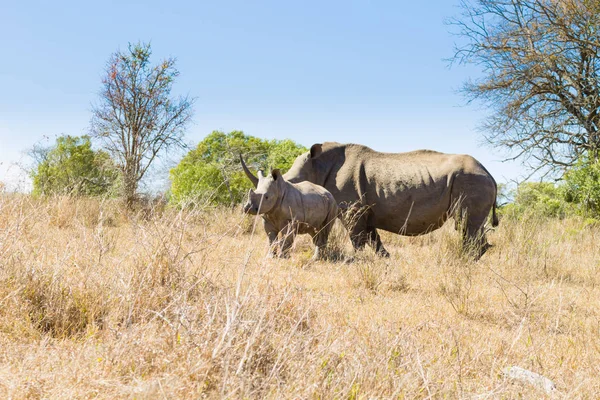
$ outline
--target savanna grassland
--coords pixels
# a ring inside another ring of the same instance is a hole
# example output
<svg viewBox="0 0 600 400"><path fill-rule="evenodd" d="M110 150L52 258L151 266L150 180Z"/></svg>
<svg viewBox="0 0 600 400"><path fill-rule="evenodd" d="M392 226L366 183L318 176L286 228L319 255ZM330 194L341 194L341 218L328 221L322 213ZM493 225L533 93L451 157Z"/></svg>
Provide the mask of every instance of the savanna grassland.
<svg viewBox="0 0 600 400"><path fill-rule="evenodd" d="M309 262L313 248L307 237L299 239L290 259L266 259L267 240L260 224L253 231L253 220L236 210L208 209L189 211L158 207L125 213L115 202L61 198L38 200L27 196L0 194L0 398L233 398L347 399L392 398L599 398L600 392L600 227L581 219L547 220L532 217L521 220L501 219L499 228L488 234L493 247L476 263L458 252L459 238L451 223L430 235L413 238L384 234L382 239L393 256L381 260L370 250L353 254L344 230L336 228L332 242L336 254L345 254L346 261ZM532 386L505 378L502 369L516 365L552 378L558 388L551 396Z"/></svg>

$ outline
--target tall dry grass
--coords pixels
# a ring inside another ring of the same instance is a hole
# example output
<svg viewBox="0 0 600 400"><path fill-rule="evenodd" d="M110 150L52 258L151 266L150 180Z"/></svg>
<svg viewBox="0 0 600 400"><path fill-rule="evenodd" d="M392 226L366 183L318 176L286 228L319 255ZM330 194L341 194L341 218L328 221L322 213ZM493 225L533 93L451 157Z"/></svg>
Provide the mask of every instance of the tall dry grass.
<svg viewBox="0 0 600 400"><path fill-rule="evenodd" d="M502 368L517 365L553 379L559 389L554 397L593 398L600 397L600 270L599 228L574 219L568 221L529 219L518 222L504 221L488 238L494 246L476 263L461 254L459 237L450 224L430 235L413 238L384 234L382 239L392 254L390 259L377 258L370 249L353 255L345 232L338 227L333 235L335 253L346 253L329 261L311 262L312 246L307 237L300 237L289 260L267 259L267 240L261 227L234 210L179 211L162 207L125 214L115 203L59 198L43 201L24 196L3 194L0 199L0 395L4 398L449 398L540 398L546 395L535 388L505 379Z"/></svg>

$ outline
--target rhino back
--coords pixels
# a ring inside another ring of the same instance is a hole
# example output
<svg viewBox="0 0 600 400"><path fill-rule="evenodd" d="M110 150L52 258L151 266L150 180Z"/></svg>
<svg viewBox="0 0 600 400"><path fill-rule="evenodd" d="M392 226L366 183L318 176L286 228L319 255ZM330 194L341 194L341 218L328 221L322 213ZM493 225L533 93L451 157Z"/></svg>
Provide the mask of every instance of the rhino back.
<svg viewBox="0 0 600 400"><path fill-rule="evenodd" d="M363 204L371 207L374 226L388 231L410 235L421 234L439 227L445 222L452 199L452 185L455 178L459 175L463 181L476 180L480 190L492 190L495 199L495 183L483 166L471 156L465 155L446 154L428 150L421 150L403 153L381 153L359 145L342 145L344 149L343 163L332 169L324 179L324 185L333 195L338 203L359 201Z"/></svg>
<svg viewBox="0 0 600 400"><path fill-rule="evenodd" d="M331 194L324 188L315 184L306 181L295 184L285 182L286 187L285 192L279 205L269 213L267 217L278 229L282 229L289 221L293 220L305 223L315 228L320 228L325 223L334 218L337 213L337 205L335 200Z"/></svg>

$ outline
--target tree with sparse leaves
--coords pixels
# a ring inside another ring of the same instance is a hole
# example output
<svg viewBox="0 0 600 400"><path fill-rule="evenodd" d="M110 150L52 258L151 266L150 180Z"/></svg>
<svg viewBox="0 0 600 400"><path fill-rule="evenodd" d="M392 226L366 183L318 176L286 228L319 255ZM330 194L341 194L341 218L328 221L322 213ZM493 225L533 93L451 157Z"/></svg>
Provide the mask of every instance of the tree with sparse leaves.
<svg viewBox="0 0 600 400"><path fill-rule="evenodd" d="M92 134L112 156L122 172L122 194L128 206L134 202L139 182L146 174L155 159L173 147L184 147L183 137L185 129L192 117L194 100L186 96L172 98L171 92L174 81L179 74L175 66L175 59L169 58L155 65L151 65L150 58L152 53L150 44L130 44L126 52L118 51L111 56L107 64L105 76L102 81L101 100L93 109Z"/></svg>
<svg viewBox="0 0 600 400"><path fill-rule="evenodd" d="M511 151L513 159L522 159L535 171L562 172L575 164L583 156L598 160L600 152L600 3L596 0L463 0L461 17L448 21L460 38L452 61L476 65L484 71L481 78L467 82L462 89L468 99L480 101L489 106L492 112L483 125L488 141Z"/></svg>

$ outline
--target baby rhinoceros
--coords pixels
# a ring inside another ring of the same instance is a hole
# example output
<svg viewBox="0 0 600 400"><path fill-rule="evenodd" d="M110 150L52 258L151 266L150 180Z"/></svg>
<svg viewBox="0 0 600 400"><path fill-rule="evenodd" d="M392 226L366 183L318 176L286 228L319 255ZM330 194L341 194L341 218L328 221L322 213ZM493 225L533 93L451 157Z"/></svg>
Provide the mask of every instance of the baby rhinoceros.
<svg viewBox="0 0 600 400"><path fill-rule="evenodd" d="M280 256L287 256L292 245L296 234L311 234L315 248L313 260L322 258L331 229L338 215L337 203L331 193L322 187L307 181L293 184L285 180L279 170L275 169L265 177L261 171L258 172L258 180L253 181L257 190L250 190L248 201L243 208L246 213L262 215L265 230L269 239L271 256L277 255L277 246L281 244ZM278 240L278 234L282 234L282 238Z"/></svg>

